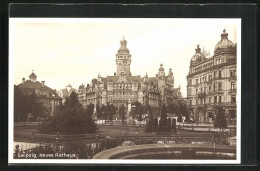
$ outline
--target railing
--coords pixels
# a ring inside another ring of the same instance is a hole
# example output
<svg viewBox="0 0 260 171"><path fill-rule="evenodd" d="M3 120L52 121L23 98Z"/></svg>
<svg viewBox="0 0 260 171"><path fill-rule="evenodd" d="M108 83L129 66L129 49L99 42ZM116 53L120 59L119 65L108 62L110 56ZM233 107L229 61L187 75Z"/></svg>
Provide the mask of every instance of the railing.
<svg viewBox="0 0 260 171"><path fill-rule="evenodd" d="M113 138L97 138L89 140L75 141L66 142L60 141L47 144L48 143L42 143L38 146L31 149L27 149L23 151L17 146L14 153L14 158L26 158L26 156L30 156L30 154L34 154L39 157L39 154L42 153L48 154L61 153L75 154L74 158L83 158L87 159L102 151L113 148L122 146L125 141L129 141L134 142L132 143L136 145L149 144L156 144L160 143L168 144L172 143L177 144L195 144L202 143L205 145L210 145L214 144L219 145L228 145L227 138L221 137L223 138L206 135L200 136L192 136L182 137L178 135L167 137L148 137L133 135L135 136L120 136ZM50 159L53 158L61 158L53 156L54 157L46 157ZM69 157L64 156L68 159ZM63 158L65 157L60 157Z"/></svg>
<svg viewBox="0 0 260 171"><path fill-rule="evenodd" d="M229 127L221 129L219 128L215 128L211 126L196 126L178 125L177 128L179 130L186 130L193 131L208 132L222 132L234 135L236 134L236 127Z"/></svg>
<svg viewBox="0 0 260 171"><path fill-rule="evenodd" d="M231 89L227 92L230 94L236 93L237 91L237 89Z"/></svg>
<svg viewBox="0 0 260 171"><path fill-rule="evenodd" d="M37 126L42 125L43 122L14 122L14 126L16 127L17 126Z"/></svg>

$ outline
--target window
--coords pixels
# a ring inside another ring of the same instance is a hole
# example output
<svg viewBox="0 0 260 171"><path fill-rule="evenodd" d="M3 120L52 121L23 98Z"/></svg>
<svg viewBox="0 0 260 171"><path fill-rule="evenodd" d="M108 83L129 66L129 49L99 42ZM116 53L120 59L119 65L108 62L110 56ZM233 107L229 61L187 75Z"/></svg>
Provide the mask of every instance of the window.
<svg viewBox="0 0 260 171"><path fill-rule="evenodd" d="M237 96L233 95L231 97L231 102L235 103L236 101L236 97Z"/></svg>
<svg viewBox="0 0 260 171"><path fill-rule="evenodd" d="M235 70L230 70L230 77L234 77L235 75Z"/></svg>
<svg viewBox="0 0 260 171"><path fill-rule="evenodd" d="M231 82L231 89L234 90L235 88L235 82Z"/></svg>
<svg viewBox="0 0 260 171"><path fill-rule="evenodd" d="M204 87L204 92L206 92L206 87Z"/></svg>
<svg viewBox="0 0 260 171"><path fill-rule="evenodd" d="M233 77L234 73L234 71L232 70L230 70L230 77Z"/></svg>
<svg viewBox="0 0 260 171"><path fill-rule="evenodd" d="M192 79L190 79L190 85L192 85Z"/></svg>
<svg viewBox="0 0 260 171"><path fill-rule="evenodd" d="M217 85L213 84L213 91L216 91L216 86Z"/></svg>
<svg viewBox="0 0 260 171"><path fill-rule="evenodd" d="M211 92L211 85L209 85L209 92Z"/></svg>
<svg viewBox="0 0 260 171"><path fill-rule="evenodd" d="M192 105L192 100L190 100L190 105Z"/></svg>
<svg viewBox="0 0 260 171"><path fill-rule="evenodd" d="M201 82L201 77L200 79L200 84Z"/></svg>
<svg viewBox="0 0 260 171"><path fill-rule="evenodd" d="M217 71L215 71L214 74L214 79L217 78Z"/></svg>
<svg viewBox="0 0 260 171"><path fill-rule="evenodd" d="M222 96L219 96L219 101L221 104L222 100Z"/></svg>
<svg viewBox="0 0 260 171"><path fill-rule="evenodd" d="M214 103L217 103L217 96L214 96Z"/></svg>
<svg viewBox="0 0 260 171"><path fill-rule="evenodd" d="M209 97L209 105L211 102L211 97Z"/></svg>
<svg viewBox="0 0 260 171"><path fill-rule="evenodd" d="M196 99L196 106L198 103L198 99Z"/></svg>
<svg viewBox="0 0 260 171"><path fill-rule="evenodd" d="M196 79L196 84L198 84L198 79Z"/></svg>
<svg viewBox="0 0 260 171"><path fill-rule="evenodd" d="M196 88L196 96L198 91Z"/></svg>
<svg viewBox="0 0 260 171"><path fill-rule="evenodd" d="M220 83L218 83L218 90L222 90L222 84Z"/></svg>
<svg viewBox="0 0 260 171"><path fill-rule="evenodd" d="M212 75L208 75L208 81L212 80Z"/></svg>
<svg viewBox="0 0 260 171"><path fill-rule="evenodd" d="M221 71L219 71L219 78L221 78Z"/></svg>

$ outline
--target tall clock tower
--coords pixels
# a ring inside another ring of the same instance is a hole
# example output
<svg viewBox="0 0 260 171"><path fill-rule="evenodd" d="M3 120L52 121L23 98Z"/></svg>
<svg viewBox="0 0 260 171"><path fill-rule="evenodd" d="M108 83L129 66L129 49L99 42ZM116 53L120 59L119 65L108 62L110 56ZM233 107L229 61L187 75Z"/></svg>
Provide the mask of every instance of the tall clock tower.
<svg viewBox="0 0 260 171"><path fill-rule="evenodd" d="M122 75L129 76L131 75L130 71L131 59L131 54L129 54L129 49L125 46L127 45L127 41L126 41L123 36L123 40L120 41L121 45L121 47L119 49L117 54L116 55L117 74L117 76Z"/></svg>

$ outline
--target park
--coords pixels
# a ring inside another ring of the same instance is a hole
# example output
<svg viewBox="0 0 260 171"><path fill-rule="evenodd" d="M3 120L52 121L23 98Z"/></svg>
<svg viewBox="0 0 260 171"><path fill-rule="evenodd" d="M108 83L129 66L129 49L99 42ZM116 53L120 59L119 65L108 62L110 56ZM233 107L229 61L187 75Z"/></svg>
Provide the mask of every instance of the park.
<svg viewBox="0 0 260 171"><path fill-rule="evenodd" d="M186 117L169 117L167 113L165 105L163 105L159 116L155 114L150 110L147 118L140 111L136 111L135 117L127 118L124 117L125 113L123 107L118 110L119 117L115 119L114 116L116 112L111 105L102 108L107 118L100 117L93 120L94 105L90 104L86 110L78 103L77 93L72 93L70 97L66 100L65 104L56 108L54 116L45 122L14 122L14 158L26 158L26 156L34 156L34 158L73 159L135 159L190 159L194 158L201 159L205 158L210 159L234 159L236 156L236 147L231 142L231 138L236 136L236 128L226 124L220 126L212 124L201 124L189 122L185 122Z"/></svg>

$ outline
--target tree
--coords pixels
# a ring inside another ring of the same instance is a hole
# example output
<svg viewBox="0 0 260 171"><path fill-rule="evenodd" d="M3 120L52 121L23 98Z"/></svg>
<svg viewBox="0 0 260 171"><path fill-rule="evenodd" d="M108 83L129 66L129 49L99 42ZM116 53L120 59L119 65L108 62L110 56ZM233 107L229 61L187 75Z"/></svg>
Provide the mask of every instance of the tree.
<svg viewBox="0 0 260 171"><path fill-rule="evenodd" d="M36 122L37 120L37 118L40 117L46 117L47 115L47 111L45 107L43 105L38 99L35 93L33 92L31 95L27 96L23 95L22 91L21 90L18 86L14 86L14 121L18 121L18 122L22 121L26 121L27 119L28 114L32 114L31 115Z"/></svg>
<svg viewBox="0 0 260 171"><path fill-rule="evenodd" d="M188 113L187 104L185 103L180 102L179 108L181 109L179 109L181 114L184 116L186 116Z"/></svg>
<svg viewBox="0 0 260 171"><path fill-rule="evenodd" d="M168 118L167 121L167 129L166 127L167 131L168 132L172 130L171 118Z"/></svg>
<svg viewBox="0 0 260 171"><path fill-rule="evenodd" d="M188 123L191 122L190 119L189 114L186 114L185 121L186 122Z"/></svg>
<svg viewBox="0 0 260 171"><path fill-rule="evenodd" d="M122 122L122 126L124 124L125 120L125 115L126 113L124 105L122 104L119 109L119 114L121 118Z"/></svg>
<svg viewBox="0 0 260 171"><path fill-rule="evenodd" d="M64 106L58 107L55 109L54 113L54 117L52 118L40 128L39 132L46 133L54 133L59 132L62 134L80 134L93 133L95 132L97 128L92 118L93 113L94 109L94 105L92 104L88 105L86 110L84 111L81 104L79 103L77 95L75 92L72 92L69 98L66 99Z"/></svg>
<svg viewBox="0 0 260 171"><path fill-rule="evenodd" d="M177 129L176 131L176 119L174 117L172 120L172 127L173 133L176 133Z"/></svg>
<svg viewBox="0 0 260 171"><path fill-rule="evenodd" d="M138 121L143 121L142 114L140 113L139 112Z"/></svg>
<svg viewBox="0 0 260 171"><path fill-rule="evenodd" d="M157 116L154 120L153 125L153 131L156 132L158 131L158 118Z"/></svg>
<svg viewBox="0 0 260 171"><path fill-rule="evenodd" d="M143 113L143 107L141 103L137 101L132 104L133 108L132 109L132 113L133 117L136 117Z"/></svg>
<svg viewBox="0 0 260 171"><path fill-rule="evenodd" d="M168 104L167 108L167 112L171 114L175 113L175 107L174 103L169 103L171 104Z"/></svg>
<svg viewBox="0 0 260 171"><path fill-rule="evenodd" d="M112 103L110 106L109 102L105 108L105 113L104 111L105 117L109 120L113 120L113 116L116 114L116 110L114 106L113 105Z"/></svg>
<svg viewBox="0 0 260 171"><path fill-rule="evenodd" d="M177 120L177 122L183 122L182 117L181 113L180 115L179 113Z"/></svg>
<svg viewBox="0 0 260 171"><path fill-rule="evenodd" d="M101 117L100 115L101 119L106 119L106 107L103 103L100 110L101 110Z"/></svg>
<svg viewBox="0 0 260 171"><path fill-rule="evenodd" d="M219 107L215 107L215 108L217 115L215 120L214 125L215 128L219 128L222 129L227 127L227 122L224 114L224 110L222 106L217 106Z"/></svg>
<svg viewBox="0 0 260 171"><path fill-rule="evenodd" d="M148 107L149 114L148 117L149 115L148 122L146 124L145 128L145 132L153 132L154 130L154 124L155 120L151 109L152 108Z"/></svg>
<svg viewBox="0 0 260 171"><path fill-rule="evenodd" d="M167 130L167 117L166 110L166 106L163 104L161 111L161 117L159 123L159 132L167 132L170 130Z"/></svg>
<svg viewBox="0 0 260 171"><path fill-rule="evenodd" d="M28 107L26 102L26 98L23 94L19 87L15 86L14 87L14 120L15 122L26 121L26 117L28 113L27 114Z"/></svg>

